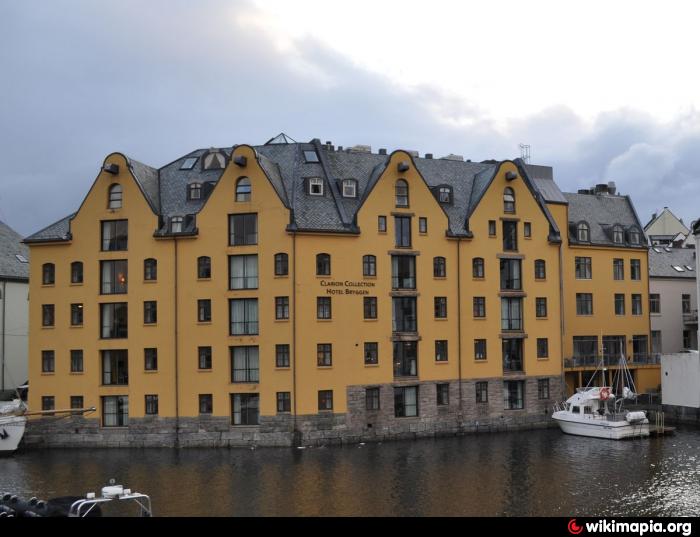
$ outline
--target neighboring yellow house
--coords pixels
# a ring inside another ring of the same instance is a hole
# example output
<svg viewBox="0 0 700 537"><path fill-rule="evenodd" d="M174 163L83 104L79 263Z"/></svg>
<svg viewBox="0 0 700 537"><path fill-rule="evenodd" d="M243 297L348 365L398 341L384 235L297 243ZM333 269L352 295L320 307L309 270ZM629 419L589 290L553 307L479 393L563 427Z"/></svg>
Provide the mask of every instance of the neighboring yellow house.
<svg viewBox="0 0 700 537"><path fill-rule="evenodd" d="M574 280L574 258L588 256L596 268L618 257L640 259L641 280L620 282L620 292L648 297L646 249L630 242L639 223L628 197L588 194L591 199L609 198L625 234L624 243L611 246L567 236L578 219L578 195L564 196L551 178L551 169L515 161L473 163L452 155L439 160L405 151L371 153L364 145L344 150L319 142L297 143L282 134L263 145L195 151L157 170L115 153L108 156L78 212L25 239L32 248L30 322L30 408L98 407L96 414L64 420L33 420L24 440L33 445L276 445L333 443L548 425L552 403L565 397L565 360L577 354L579 335L612 334L634 339L635 352L646 355L639 337L649 335L648 314L613 316L601 309L586 318L575 314L575 293L592 292L595 304L609 302L618 282ZM658 385L658 366L653 379L637 372L639 383ZM583 374L570 378L566 367L566 380L572 390Z"/></svg>

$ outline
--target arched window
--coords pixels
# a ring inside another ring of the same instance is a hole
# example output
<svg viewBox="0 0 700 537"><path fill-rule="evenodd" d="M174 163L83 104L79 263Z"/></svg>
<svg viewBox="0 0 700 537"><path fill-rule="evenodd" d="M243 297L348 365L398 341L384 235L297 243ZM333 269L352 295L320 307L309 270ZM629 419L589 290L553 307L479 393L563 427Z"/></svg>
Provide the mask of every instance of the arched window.
<svg viewBox="0 0 700 537"><path fill-rule="evenodd" d="M42 285L53 285L55 282L55 265L52 263L45 263L42 267Z"/></svg>
<svg viewBox="0 0 700 537"><path fill-rule="evenodd" d="M200 256L197 260L197 277L200 279L207 279L211 278L211 258L207 256Z"/></svg>
<svg viewBox="0 0 700 537"><path fill-rule="evenodd" d="M409 207L409 191L408 184L404 179L400 179L396 181L395 189L396 207Z"/></svg>
<svg viewBox="0 0 700 537"><path fill-rule="evenodd" d="M577 240L580 242L590 242L590 229L587 223L581 221L577 226Z"/></svg>
<svg viewBox="0 0 700 537"><path fill-rule="evenodd" d="M478 257L473 259L473 278L484 278L485 273L484 262L483 258Z"/></svg>
<svg viewBox="0 0 700 537"><path fill-rule="evenodd" d="M435 257L433 261L434 277L446 277L446 259L443 257Z"/></svg>
<svg viewBox="0 0 700 537"><path fill-rule="evenodd" d="M149 281L155 281L157 278L157 260L153 258L149 258L144 260L144 280Z"/></svg>
<svg viewBox="0 0 700 537"><path fill-rule="evenodd" d="M331 274L331 258L329 254L323 253L316 256L316 274L319 275L327 276Z"/></svg>
<svg viewBox="0 0 700 537"><path fill-rule="evenodd" d="M188 195L190 200L197 200L201 199L201 183L193 183L188 186Z"/></svg>
<svg viewBox="0 0 700 537"><path fill-rule="evenodd" d="M616 244L622 244L624 241L624 232L622 226L618 224L616 224L613 228L613 242Z"/></svg>
<svg viewBox="0 0 700 537"><path fill-rule="evenodd" d="M251 185L250 181L247 177L243 177L238 180L236 187L236 198L235 198L237 202L244 202L251 201Z"/></svg>
<svg viewBox="0 0 700 537"><path fill-rule="evenodd" d="M175 216L171 218L171 230L170 228L171 233L178 233L182 232L183 222L183 217L177 216Z"/></svg>
<svg viewBox="0 0 700 537"><path fill-rule="evenodd" d="M540 259L536 260L535 261L535 279L545 279L546 277L546 264L544 260Z"/></svg>
<svg viewBox="0 0 700 537"><path fill-rule="evenodd" d="M372 255L364 255L363 258L363 276L376 276L376 257Z"/></svg>
<svg viewBox="0 0 700 537"><path fill-rule="evenodd" d="M275 254L275 276L284 276L288 275L288 254L284 253Z"/></svg>
<svg viewBox="0 0 700 537"><path fill-rule="evenodd" d="M108 208L111 209L117 209L122 207L122 186L119 184L113 184L109 187Z"/></svg>
<svg viewBox="0 0 700 537"><path fill-rule="evenodd" d="M634 227L629 230L629 242L632 244L640 244L641 240L641 236L639 230Z"/></svg>
<svg viewBox="0 0 700 537"><path fill-rule="evenodd" d="M78 261L71 263L71 283L76 284L83 283L83 263Z"/></svg>
<svg viewBox="0 0 700 537"><path fill-rule="evenodd" d="M503 195L504 203L504 212L509 213L515 213L515 194L513 189L507 186L504 191L504 197Z"/></svg>

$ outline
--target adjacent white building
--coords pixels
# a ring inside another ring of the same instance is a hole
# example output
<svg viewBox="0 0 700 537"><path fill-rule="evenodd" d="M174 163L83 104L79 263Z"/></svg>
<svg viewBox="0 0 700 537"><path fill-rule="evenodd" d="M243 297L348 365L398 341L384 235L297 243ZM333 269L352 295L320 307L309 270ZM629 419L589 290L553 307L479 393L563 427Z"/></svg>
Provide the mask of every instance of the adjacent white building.
<svg viewBox="0 0 700 537"><path fill-rule="evenodd" d="M692 246L692 237L689 237L690 231L685 225L681 219L677 217L665 206L662 212L653 214L649 222L645 225L644 230L651 246L669 246L682 244L688 246L685 242L687 237Z"/></svg>
<svg viewBox="0 0 700 537"><path fill-rule="evenodd" d="M22 237L0 220L0 391L13 390L27 381L28 377L28 336L29 250L22 242Z"/></svg>

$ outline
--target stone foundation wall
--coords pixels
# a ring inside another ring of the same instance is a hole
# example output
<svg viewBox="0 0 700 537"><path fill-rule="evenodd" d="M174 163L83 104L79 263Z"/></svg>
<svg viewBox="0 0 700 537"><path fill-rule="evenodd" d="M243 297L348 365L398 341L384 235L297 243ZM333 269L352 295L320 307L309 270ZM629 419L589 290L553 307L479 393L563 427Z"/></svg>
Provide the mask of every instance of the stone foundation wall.
<svg viewBox="0 0 700 537"><path fill-rule="evenodd" d="M670 405L662 405L662 409L664 413L665 422L670 423L693 424L700 425L700 408L680 406Z"/></svg>
<svg viewBox="0 0 700 537"><path fill-rule="evenodd" d="M296 416L296 425L293 415L261 416L259 426L232 426L229 417L204 416L180 418L177 439L175 419L158 417L130 418L128 428L101 428L99 419L80 417L32 419L28 423L21 447L28 448L63 447L249 447L256 446L287 447L297 445L311 446L404 439L548 427L553 425L551 418L552 404L563 399L562 377L550 377L550 398L539 400L537 379L511 375L505 380L523 380L525 384L525 408L521 410L503 410L503 378L479 379L488 382L488 403L476 403L476 381L449 382L449 405L437 405L436 382L403 381L388 385L348 386L347 391L348 413L321 412L317 414ZM394 390L395 386L418 386L418 417L394 417ZM380 410L366 411L365 388L380 388Z"/></svg>

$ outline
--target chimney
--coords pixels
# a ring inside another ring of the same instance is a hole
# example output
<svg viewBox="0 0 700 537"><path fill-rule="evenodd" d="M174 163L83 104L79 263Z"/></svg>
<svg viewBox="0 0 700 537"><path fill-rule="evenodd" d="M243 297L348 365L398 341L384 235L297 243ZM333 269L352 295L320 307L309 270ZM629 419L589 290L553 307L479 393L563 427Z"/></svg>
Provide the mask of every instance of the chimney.
<svg viewBox="0 0 700 537"><path fill-rule="evenodd" d="M611 195L615 195L616 193L616 185L614 181L609 181L608 184L608 190Z"/></svg>
<svg viewBox="0 0 700 537"><path fill-rule="evenodd" d="M387 153L387 149L385 148L381 148L378 150L378 154L381 155L386 155Z"/></svg>
<svg viewBox="0 0 700 537"><path fill-rule="evenodd" d="M425 159L433 159L433 154L431 153L426 153L425 155Z"/></svg>
<svg viewBox="0 0 700 537"><path fill-rule="evenodd" d="M596 184L594 190L596 195L597 194L607 194L608 192L608 185L606 184Z"/></svg>

